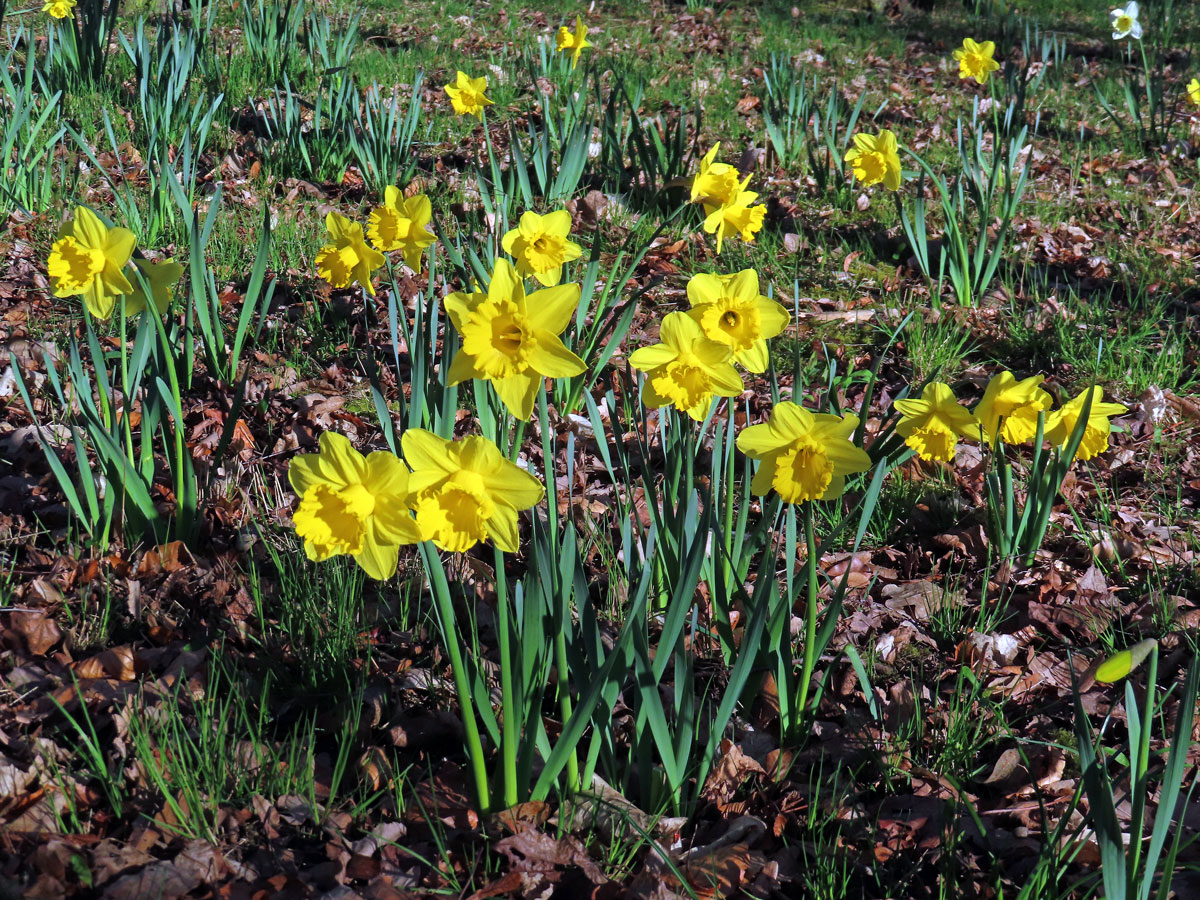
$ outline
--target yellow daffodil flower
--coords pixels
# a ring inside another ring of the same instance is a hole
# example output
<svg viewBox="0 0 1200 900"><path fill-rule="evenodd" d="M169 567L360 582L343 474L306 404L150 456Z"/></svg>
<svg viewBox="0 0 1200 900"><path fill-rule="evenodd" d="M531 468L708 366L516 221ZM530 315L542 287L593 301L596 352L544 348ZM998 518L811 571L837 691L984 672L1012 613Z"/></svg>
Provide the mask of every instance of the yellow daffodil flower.
<svg viewBox="0 0 1200 900"><path fill-rule="evenodd" d="M687 294L692 307L688 314L700 325L707 338L731 347L734 361L754 374L766 371L768 360L767 339L777 336L787 327L791 316L782 305L760 294L758 275L753 269L745 269L733 275L697 274L687 284Z"/></svg>
<svg viewBox="0 0 1200 900"><path fill-rule="evenodd" d="M1136 0L1130 0L1125 7L1113 9L1110 13L1110 22L1112 29L1112 36L1114 40L1120 40L1129 37L1139 41L1143 35L1142 27L1138 21L1139 7Z"/></svg>
<svg viewBox="0 0 1200 900"><path fill-rule="evenodd" d="M897 433L905 438L905 444L915 451L922 460L952 461L959 437L979 438L979 423L975 416L960 405L948 385L941 383L931 383L925 386L920 399L896 400L893 405L902 417L896 427Z"/></svg>
<svg viewBox="0 0 1200 900"><path fill-rule="evenodd" d="M1001 66L994 60L995 44L992 40L979 43L970 38L965 38L962 48L954 51L953 56L959 63L959 71L960 79L974 78L978 84L986 84L992 72L998 70Z"/></svg>
<svg viewBox="0 0 1200 900"><path fill-rule="evenodd" d="M117 227L109 228L87 207L78 207L74 219L69 221L61 228L49 254L47 269L55 295L60 298L81 295L89 312L97 318L106 318L112 313L116 296L132 294L133 288L123 271L129 262L136 244L136 236L128 229Z"/></svg>
<svg viewBox="0 0 1200 900"><path fill-rule="evenodd" d="M405 199L397 187L389 186L385 189L384 204L370 213L367 229L367 236L377 249L386 252L401 250L406 265L415 272L421 271L421 261L424 250L436 241L436 236L428 227L432 217L431 202L425 194L418 194Z"/></svg>
<svg viewBox="0 0 1200 900"><path fill-rule="evenodd" d="M1186 85L1187 94L1190 101L1195 106L1200 107L1200 79L1194 78Z"/></svg>
<svg viewBox="0 0 1200 900"><path fill-rule="evenodd" d="M854 136L854 147L847 151L844 160L852 166L855 179L867 187L882 183L889 190L898 190L901 184L901 165L896 137L893 132L883 128L877 136L859 133Z"/></svg>
<svg viewBox="0 0 1200 900"><path fill-rule="evenodd" d="M747 243L752 242L764 223L766 211L765 205L751 205L759 194L745 189L750 177L742 183L740 192L727 204L719 207L706 216L703 226L705 233L716 235L717 253L721 252L724 238L731 232L738 235Z"/></svg>
<svg viewBox="0 0 1200 900"><path fill-rule="evenodd" d="M575 30L573 34L565 25L558 29L556 37L556 47L559 52L572 52L571 68L576 68L583 49L593 46L586 39L587 27L582 21L581 17L577 14L575 24Z"/></svg>
<svg viewBox="0 0 1200 900"><path fill-rule="evenodd" d="M173 294L173 287L183 275L184 267L171 258L162 261L154 262L143 259L136 259L132 261L149 285L154 307L160 314L165 314L170 305ZM130 280L134 289L125 302L125 311L128 316L136 315L146 309L147 299L139 279L135 278Z"/></svg>
<svg viewBox="0 0 1200 900"><path fill-rule="evenodd" d="M291 461L288 472L289 482L300 498L300 504L293 517L297 533L303 540L307 557L317 562L338 555L351 555L371 578L383 580L397 572L399 545L420 541L417 523L413 519L407 502L410 491L410 472L398 456L387 452L373 452L365 457L354 448L345 436L327 431L320 438L318 454L302 454Z"/></svg>
<svg viewBox="0 0 1200 900"><path fill-rule="evenodd" d="M403 454L414 470L410 480L411 499L421 540L430 540L441 549L460 553L489 538L502 551L513 553L519 548L518 512L536 505L544 495L543 486L538 480L505 458L493 443L480 436L467 437L459 441L449 441L423 429L408 429L402 436Z"/></svg>
<svg viewBox="0 0 1200 900"><path fill-rule="evenodd" d="M485 96L488 85L487 77L471 78L462 71L458 71L455 83L444 85L444 91L450 99L455 112L461 115L472 115L482 120L484 107L493 105L493 101Z"/></svg>
<svg viewBox="0 0 1200 900"><path fill-rule="evenodd" d="M42 11L57 19L63 19L72 15L74 9L77 4L77 0L48 0L44 4Z"/></svg>
<svg viewBox="0 0 1200 900"><path fill-rule="evenodd" d="M748 456L761 462L751 484L752 493L763 497L774 489L785 502L796 503L820 499L835 499L844 492L846 475L867 471L872 465L867 453L852 443L851 436L860 422L856 416L848 414L842 417L826 414L815 414L790 401L784 401L774 405L768 423L747 427L737 436L737 448Z"/></svg>
<svg viewBox="0 0 1200 900"><path fill-rule="evenodd" d="M1127 409L1123 404L1103 401L1103 391L1100 386L1091 387L1092 401L1087 422L1077 453L1078 459L1087 460L1107 449L1112 427L1109 418L1126 413ZM1045 435L1050 442L1065 449L1076 427L1088 394L1086 389L1059 409L1050 413L1046 418Z"/></svg>
<svg viewBox="0 0 1200 900"><path fill-rule="evenodd" d="M685 313L673 311L664 318L660 331L660 343L639 349L630 355L629 364L646 373L641 395L646 406L656 408L672 405L697 421L702 421L708 413L714 396L731 397L740 394L744 387L741 379L731 362L731 347L707 338L700 325Z"/></svg>
<svg viewBox="0 0 1200 900"><path fill-rule="evenodd" d="M321 248L315 260L318 276L336 288L345 288L357 282L374 297L375 290L371 282L371 273L385 263L384 255L368 246L364 238L362 226L332 211L327 214L325 224L332 241Z"/></svg>
<svg viewBox="0 0 1200 900"><path fill-rule="evenodd" d="M692 178L691 187L690 202L701 203L707 217L723 207L732 204L742 190L742 183L739 173L734 166L714 161L720 146L718 141L701 160L698 173Z"/></svg>
<svg viewBox="0 0 1200 900"><path fill-rule="evenodd" d="M531 211L523 212L517 228L508 231L502 238L502 248L515 259L517 271L524 277L533 277L546 288L558 284L562 277L562 267L564 263L579 258L582 254L581 246L568 239L572 223L571 214L566 210L558 210L543 216Z"/></svg>
<svg viewBox="0 0 1200 900"><path fill-rule="evenodd" d="M471 378L489 380L499 397L511 413L522 420L531 416L535 396L545 377L558 378L578 375L586 370L586 364L563 344L559 336L566 327L578 304L581 288L574 284L551 287L526 296L522 279L508 260L496 259L487 292L454 293L446 297L445 306L452 323L462 337L462 345L447 375L448 383L454 385Z"/></svg>
<svg viewBox="0 0 1200 900"><path fill-rule="evenodd" d="M1052 403L1052 397L1038 386L1045 380L1041 375L1028 377L1018 382L1011 372L1003 371L990 380L983 397L973 411L983 436L989 444L995 441L998 432L1001 441L1010 444L1018 444L1032 439L1036 436L1038 411L1048 411Z"/></svg>

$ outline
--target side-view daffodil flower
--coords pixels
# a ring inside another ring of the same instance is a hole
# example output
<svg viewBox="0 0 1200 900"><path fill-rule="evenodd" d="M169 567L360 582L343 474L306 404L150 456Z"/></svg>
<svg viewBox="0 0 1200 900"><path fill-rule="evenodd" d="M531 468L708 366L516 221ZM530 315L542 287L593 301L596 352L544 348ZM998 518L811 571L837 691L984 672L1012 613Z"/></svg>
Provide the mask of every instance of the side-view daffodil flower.
<svg viewBox="0 0 1200 900"><path fill-rule="evenodd" d="M112 312L116 296L132 294L133 288L123 271L130 260L136 244L135 233L124 228L106 226L95 213L83 206L77 208L75 217L63 225L48 257L47 270L56 297L82 296L89 313L98 318L107 318Z"/></svg>
<svg viewBox="0 0 1200 900"><path fill-rule="evenodd" d="M790 315L785 307L759 293L759 279L756 271L747 269L734 274L697 274L688 281L687 294L692 307L688 313L701 327L706 337L730 347L735 362L750 372L759 373L766 371L769 357L766 340L780 334L790 322Z"/></svg>
<svg viewBox="0 0 1200 900"><path fill-rule="evenodd" d="M732 352L729 346L706 337L700 325L684 312L673 312L664 317L660 331L660 343L638 349L629 356L629 364L646 374L641 395L644 404L654 409L672 405L697 421L703 421L715 396L730 397L740 394L745 386L731 361Z"/></svg>
<svg viewBox="0 0 1200 900"><path fill-rule="evenodd" d="M502 236L502 248L515 259L517 271L523 276L532 276L545 287L554 286L561 281L563 264L579 258L582 254L582 247L568 239L572 223L571 214L566 210L558 210L543 216L529 210L522 214L518 227L510 230Z"/></svg>
<svg viewBox="0 0 1200 900"><path fill-rule="evenodd" d="M397 187L389 186L385 189L384 203L370 213L367 229L367 236L378 250L387 252L401 250L406 266L418 273L421 268L421 260L424 250L436 241L436 236L428 227L432 217L431 202L425 194L418 194L405 199Z"/></svg>
<svg viewBox="0 0 1200 900"><path fill-rule="evenodd" d="M703 225L705 233L716 235L717 253L721 252L723 241L728 234L735 234L748 243L753 241L757 232L761 230L765 219L766 209L764 204L752 205L758 194L745 189L751 177L747 176L739 191L729 203L718 207L706 216Z"/></svg>
<svg viewBox="0 0 1200 900"><path fill-rule="evenodd" d="M572 69L576 68L583 49L593 46L586 39L587 27L582 21L581 17L577 14L574 33L564 25L558 29L556 37L556 47L559 52L572 52Z"/></svg>
<svg viewBox="0 0 1200 900"><path fill-rule="evenodd" d="M59 19L63 19L72 15L73 11L77 4L77 0L46 0L43 6L42 11L54 18Z"/></svg>
<svg viewBox="0 0 1200 900"><path fill-rule="evenodd" d="M1123 404L1103 401L1103 389L1097 385L1084 391L1047 416L1045 426L1045 436L1053 444L1065 448L1069 443L1081 415L1090 389L1092 400L1085 429L1077 453L1078 459L1087 460L1107 449L1112 428L1109 418L1125 413L1128 409Z"/></svg>
<svg viewBox="0 0 1200 900"><path fill-rule="evenodd" d="M385 257L366 243L361 225L331 211L327 215L325 222L331 241L318 252L315 262L318 275L335 288L344 288L357 282L374 297L375 291L371 279L371 273L385 263Z"/></svg>
<svg viewBox="0 0 1200 900"><path fill-rule="evenodd" d="M1124 7L1111 10L1110 15L1110 22L1112 30L1112 36L1114 40L1121 40L1127 37L1131 37L1136 40L1140 40L1143 35L1143 28L1138 20L1139 8L1137 0L1131 0Z"/></svg>
<svg viewBox="0 0 1200 900"><path fill-rule="evenodd" d="M690 190L690 202L703 204L705 215L709 216L722 207L732 204L742 190L742 181L737 169L732 165L714 161L721 145L718 141L701 159L698 172L692 179Z"/></svg>
<svg viewBox="0 0 1200 900"><path fill-rule="evenodd" d="M878 135L858 134L854 136L854 147L846 152L845 161L851 165L855 179L867 187L882 183L889 190L898 190L901 185L901 163L898 150L898 142L893 132L883 128Z"/></svg>
<svg viewBox="0 0 1200 900"><path fill-rule="evenodd" d="M984 439L990 444L995 441L997 434L1002 442L1009 444L1019 444L1033 439L1036 434L1039 411L1049 411L1053 398L1038 386L1045 380L1041 375L1028 377L1018 382L1011 372L1003 371L990 380L983 397L973 411Z"/></svg>
<svg viewBox="0 0 1200 900"><path fill-rule="evenodd" d="M514 554L519 548L518 511L535 506L544 496L543 486L538 480L505 458L491 441L479 436L470 436L458 441L446 440L426 430L411 428L401 438L404 456L414 470L410 479L410 502L414 509L421 540L430 540L441 549L460 553L490 538L498 549Z"/></svg>
<svg viewBox="0 0 1200 900"><path fill-rule="evenodd" d="M150 292L154 307L160 315L165 314L170 305L173 294L173 287L183 275L184 268L172 258L155 262L137 258L133 262L149 286ZM133 290L125 302L125 313L130 316L138 314L147 308L147 298L140 279L131 279Z"/></svg>
<svg viewBox="0 0 1200 900"><path fill-rule="evenodd" d="M959 437L977 439L979 435L979 423L975 416L960 405L948 385L941 383L931 383L926 385L919 399L896 400L893 405L902 417L896 427L897 433L905 438L905 444L916 452L922 460L952 461Z"/></svg>
<svg viewBox="0 0 1200 900"><path fill-rule="evenodd" d="M319 453L301 455L291 461L288 472L289 482L300 498L300 504L293 517L297 533L303 540L307 557L317 562L338 555L351 555L371 578L383 580L397 572L399 545L420 541L418 528L407 503L410 491L410 473L400 458L389 452L373 452L365 457L354 448L345 436L326 431L319 440Z"/></svg>
<svg viewBox="0 0 1200 900"><path fill-rule="evenodd" d="M447 375L448 384L454 385L471 378L488 380L509 411L520 419L529 419L537 392L545 377L556 378L578 375L587 369L584 361L566 347L559 336L566 327L578 304L581 288L576 284L561 285L538 291L527 297L521 277L508 260L496 259L487 292L455 293L446 296L445 307L455 328L462 337L462 345Z"/></svg>
<svg viewBox="0 0 1200 900"><path fill-rule="evenodd" d="M973 78L979 84L984 84L988 81L990 74L1000 68L1000 64L994 59L995 45L994 41L986 41L979 43L970 38L965 38L962 48L954 51L953 56L959 63L959 73L960 79Z"/></svg>
<svg viewBox="0 0 1200 900"><path fill-rule="evenodd" d="M488 85L487 77L472 78L461 71L457 71L456 82L444 86L444 90L451 101L454 111L461 115L472 115L482 120L484 108L493 105L493 101L485 95Z"/></svg>
<svg viewBox="0 0 1200 900"><path fill-rule="evenodd" d="M1194 78L1187 84L1186 88L1189 101L1195 106L1200 107L1200 79Z"/></svg>
<svg viewBox="0 0 1200 900"><path fill-rule="evenodd" d="M774 405L768 422L746 428L739 433L736 444L740 451L761 463L750 485L753 494L765 497L773 488L786 503L800 503L813 500L838 498L844 492L846 476L871 469L871 460L867 453L852 443L851 436L860 422L856 416L849 414L841 417L811 412L789 400Z"/></svg>

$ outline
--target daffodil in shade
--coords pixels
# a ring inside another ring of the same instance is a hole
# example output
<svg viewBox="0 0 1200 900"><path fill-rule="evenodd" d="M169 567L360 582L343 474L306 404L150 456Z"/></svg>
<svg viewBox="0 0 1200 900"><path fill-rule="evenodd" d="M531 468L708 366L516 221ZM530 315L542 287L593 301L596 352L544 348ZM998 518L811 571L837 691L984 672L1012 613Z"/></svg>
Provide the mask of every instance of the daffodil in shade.
<svg viewBox="0 0 1200 900"><path fill-rule="evenodd" d="M766 370L768 362L767 339L777 336L787 327L791 315L782 305L760 294L758 275L753 269L746 269L734 274L696 274L687 284L687 294L692 307L688 314L700 325L706 337L730 347L735 362L751 372L760 373Z"/></svg>
<svg viewBox="0 0 1200 900"><path fill-rule="evenodd" d="M183 266L170 258L165 260L155 262L144 259L135 259L133 262L149 286L154 308L163 315L169 307L173 294L173 288L182 276L184 271ZM140 279L132 278L133 291L127 299L125 305L126 315L135 315L147 308L147 299Z"/></svg>
<svg viewBox="0 0 1200 900"><path fill-rule="evenodd" d="M517 227L505 233L502 239L502 248L515 259L517 271L523 276L531 276L544 286L548 287L558 284L562 277L562 264L579 258L582 253L581 246L568 239L572 223L571 214L565 210L558 210L543 216L531 211L524 212Z"/></svg>
<svg viewBox="0 0 1200 900"><path fill-rule="evenodd" d="M1112 426L1109 418L1125 413L1128 409L1120 403L1103 401L1103 388L1096 386L1084 391L1047 416L1045 427L1045 436L1051 443L1064 448L1068 445L1080 418L1090 389L1092 400L1084 432L1077 453L1078 459L1087 460L1107 449Z"/></svg>
<svg viewBox="0 0 1200 900"><path fill-rule="evenodd" d="M740 394L745 386L731 361L732 353L730 346L707 338L699 323L685 313L673 312L664 317L660 331L660 343L636 350L629 357L630 365L646 374L641 396L646 406L653 408L672 406L686 413L694 420L702 421L708 413L714 397L731 397Z"/></svg>
<svg viewBox="0 0 1200 900"><path fill-rule="evenodd" d="M1031 440L1036 436L1038 415L1042 411L1048 411L1052 403L1052 397L1038 386L1044 381L1044 375L1031 376L1018 382L1011 372L1003 371L990 380L983 397L973 412L978 421L983 436L989 444L995 441L997 434L1003 443L1016 444Z"/></svg>
<svg viewBox="0 0 1200 900"><path fill-rule="evenodd" d="M1124 7L1111 10L1110 15L1110 23L1112 30L1112 36L1114 40L1121 40L1129 36L1139 41L1143 35L1143 29L1138 20L1139 12L1139 7L1136 0L1131 0Z"/></svg>
<svg viewBox="0 0 1200 900"><path fill-rule="evenodd" d="M1200 79L1194 78L1187 84L1186 88L1189 101L1195 106L1200 107Z"/></svg>
<svg viewBox="0 0 1200 900"><path fill-rule="evenodd" d="M979 84L984 84L988 81L990 74L1000 68L999 63L994 59L995 45L994 41L986 41L979 43L970 38L965 38L962 48L954 51L953 56L959 63L959 73L960 79L972 78Z"/></svg>
<svg viewBox="0 0 1200 900"><path fill-rule="evenodd" d="M895 429L905 440L906 445L915 451L922 460L952 461L959 437L977 439L979 435L978 421L975 416L960 405L948 385L941 383L931 383L926 385L919 399L896 400L893 405L902 416Z"/></svg>
<svg viewBox="0 0 1200 900"><path fill-rule="evenodd" d="M461 115L472 115L482 120L484 109L494 103L485 95L488 85L486 76L475 78L470 77L462 71L458 71L455 82L444 86L444 90L451 101L452 106L455 112Z"/></svg>
<svg viewBox="0 0 1200 900"><path fill-rule="evenodd" d="M536 505L544 495L543 486L538 480L505 458L491 441L479 436L472 436L453 442L421 429L409 429L402 435L402 447L405 458L414 471L410 479L410 502L414 510L421 540L429 540L444 551L461 552L489 539L502 551L513 553L519 548L518 512Z"/></svg>
<svg viewBox="0 0 1200 900"><path fill-rule="evenodd" d="M898 149L898 142L893 132L883 128L878 135L858 134L854 136L854 147L847 151L845 161L851 165L855 179L867 187L882 183L889 190L898 190L901 184L901 164Z"/></svg>
<svg viewBox="0 0 1200 900"><path fill-rule="evenodd" d="M71 16L73 11L77 4L76 0L47 0L43 6L42 11L54 18L59 19L63 19Z"/></svg>
<svg viewBox="0 0 1200 900"><path fill-rule="evenodd" d="M462 345L448 373L448 383L453 386L467 379L487 379L509 411L522 420L531 415L536 394L545 377L558 378L577 375L585 371L586 364L563 344L559 336L566 327L578 304L581 288L573 284L551 287L526 296L522 279L509 260L496 259L487 292L454 293L446 297L445 306L452 322L462 338Z"/></svg>
<svg viewBox="0 0 1200 900"><path fill-rule="evenodd" d="M851 437L860 420L851 413L841 417L827 414L813 413L790 401L784 401L774 405L768 422L746 428L737 436L737 446L744 454L761 462L751 484L752 494L764 496L773 490L787 503L838 498L844 492L846 476L868 470L872 463L866 452L852 443Z"/></svg>
<svg viewBox="0 0 1200 900"><path fill-rule="evenodd" d="M370 213L367 228L367 235L373 245L379 250L387 252L401 250L405 264L412 270L419 272L421 268L421 260L424 250L436 241L436 236L428 227L432 217L431 202L426 195L420 193L405 199L397 187L389 186L385 189L385 202Z"/></svg>
<svg viewBox="0 0 1200 900"><path fill-rule="evenodd" d="M582 21L581 17L577 15L575 22L575 29L573 33L565 24L558 29L556 37L556 47L559 52L568 52L572 54L572 70L576 67L583 50L593 45L586 40L587 27Z"/></svg>
<svg viewBox="0 0 1200 900"><path fill-rule="evenodd" d="M126 228L106 226L95 213L85 207L78 207L74 218L62 226L48 256L47 269L55 295L59 297L81 296L89 312L97 318L106 318L111 314L117 296L131 294L133 288L123 270L130 260L136 244L136 236Z"/></svg>
<svg viewBox="0 0 1200 900"><path fill-rule="evenodd" d="M385 257L366 243L362 226L332 211L327 214L325 222L331 240L318 253L315 261L318 275L336 288L345 288L357 282L373 296L375 292L371 279L372 272L384 264Z"/></svg>
<svg viewBox="0 0 1200 900"><path fill-rule="evenodd" d="M716 235L717 251L720 254L725 236L735 234L747 242L752 242L764 223L766 211L765 205L752 205L758 194L744 189L750 180L748 175L741 190L728 204L718 207L706 216L703 226L706 233Z"/></svg>
<svg viewBox="0 0 1200 900"><path fill-rule="evenodd" d="M722 207L732 204L741 192L743 184L737 169L731 165L714 161L721 145L718 141L702 158L697 174L692 179L690 193L690 202L703 204L706 216L710 215Z"/></svg>
<svg viewBox="0 0 1200 900"><path fill-rule="evenodd" d="M291 461L288 474L290 484L301 500L293 518L297 533L304 541L305 552L309 559L319 561L339 555L351 555L370 577L380 580L390 577L397 570L399 546L420 540L419 529L409 509L410 473L400 458L388 452L373 452L365 457L354 448L345 436L328 431L319 438L319 453L301 455Z"/></svg>

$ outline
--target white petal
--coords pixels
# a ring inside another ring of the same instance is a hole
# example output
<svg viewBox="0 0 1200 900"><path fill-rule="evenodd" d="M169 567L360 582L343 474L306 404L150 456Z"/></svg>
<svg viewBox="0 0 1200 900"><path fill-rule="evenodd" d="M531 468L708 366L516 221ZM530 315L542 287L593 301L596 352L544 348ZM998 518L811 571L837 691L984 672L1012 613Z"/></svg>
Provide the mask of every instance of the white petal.
<svg viewBox="0 0 1200 900"><path fill-rule="evenodd" d="M1133 38L1138 40L1142 39L1143 33L1142 25L1135 20L1132 25L1132 29L1130 33Z"/></svg>
<svg viewBox="0 0 1200 900"><path fill-rule="evenodd" d="M1125 9L1126 14L1135 19L1139 16L1139 8L1137 0L1130 0Z"/></svg>

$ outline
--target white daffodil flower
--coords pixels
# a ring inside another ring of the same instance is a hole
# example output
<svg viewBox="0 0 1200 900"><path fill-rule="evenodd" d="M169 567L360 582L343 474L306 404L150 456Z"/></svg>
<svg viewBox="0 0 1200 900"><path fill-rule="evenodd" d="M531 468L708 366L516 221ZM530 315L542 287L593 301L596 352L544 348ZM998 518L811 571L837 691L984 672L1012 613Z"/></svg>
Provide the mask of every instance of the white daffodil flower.
<svg viewBox="0 0 1200 900"><path fill-rule="evenodd" d="M1121 40L1127 37L1140 40L1143 34L1142 26L1138 20L1139 8L1136 0L1130 0L1124 8L1116 8L1111 11L1110 17L1114 40Z"/></svg>

